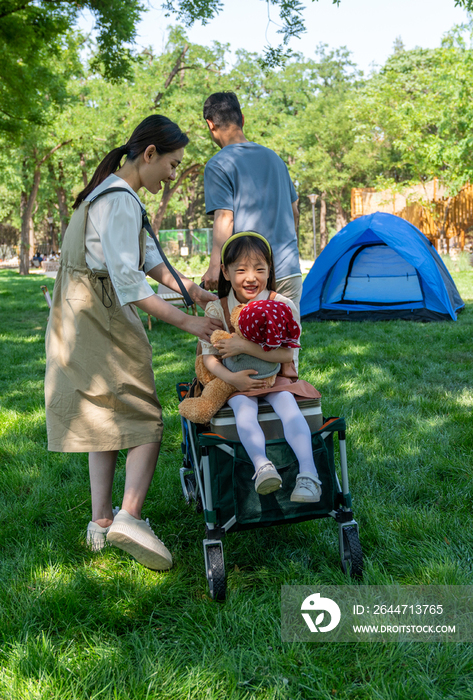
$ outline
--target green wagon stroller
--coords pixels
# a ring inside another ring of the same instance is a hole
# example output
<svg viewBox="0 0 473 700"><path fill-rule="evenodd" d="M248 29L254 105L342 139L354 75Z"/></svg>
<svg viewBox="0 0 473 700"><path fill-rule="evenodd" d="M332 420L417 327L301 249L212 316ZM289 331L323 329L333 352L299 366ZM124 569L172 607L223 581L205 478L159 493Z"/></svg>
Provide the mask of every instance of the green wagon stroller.
<svg viewBox="0 0 473 700"><path fill-rule="evenodd" d="M211 596L214 600L225 600L226 590L223 540L226 533L286 523L295 523L307 520L331 517L337 522L339 530L339 546L342 570L354 578L361 578L363 570L363 556L358 533L358 525L353 516L349 489L346 453L346 427L344 418L323 419L319 398L297 402L311 429L314 459L322 485L322 496L319 503L292 503L290 497L298 472L298 463L292 450L283 437L280 421L269 404L260 400L258 419L267 439L266 447L268 458L277 468L282 478L282 487L277 491L262 497L255 492L252 479L254 468L238 437L232 410L226 404L211 421L210 428L193 423L181 417L183 464L180 470L182 490L187 502L195 501L198 512L203 512L207 537L203 541L205 568ZM335 469L334 433L338 436L340 459L341 484ZM190 387L190 383L179 383L177 387L179 401L185 397Z"/></svg>

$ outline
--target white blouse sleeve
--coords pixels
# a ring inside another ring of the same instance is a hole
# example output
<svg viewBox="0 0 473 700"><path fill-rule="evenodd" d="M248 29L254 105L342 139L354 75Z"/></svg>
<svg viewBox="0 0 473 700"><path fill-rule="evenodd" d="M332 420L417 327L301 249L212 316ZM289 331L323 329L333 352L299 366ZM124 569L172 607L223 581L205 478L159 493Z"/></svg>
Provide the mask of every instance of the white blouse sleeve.
<svg viewBox="0 0 473 700"><path fill-rule="evenodd" d="M121 306L153 296L154 291L146 280L145 272L139 269L140 251L139 236L142 226L141 206L133 198L120 193L103 196L96 226L100 239L107 269Z"/></svg>
<svg viewBox="0 0 473 700"><path fill-rule="evenodd" d="M163 262L163 259L159 252L153 239L148 234L146 241L146 252L145 261L143 269L146 275L152 269Z"/></svg>

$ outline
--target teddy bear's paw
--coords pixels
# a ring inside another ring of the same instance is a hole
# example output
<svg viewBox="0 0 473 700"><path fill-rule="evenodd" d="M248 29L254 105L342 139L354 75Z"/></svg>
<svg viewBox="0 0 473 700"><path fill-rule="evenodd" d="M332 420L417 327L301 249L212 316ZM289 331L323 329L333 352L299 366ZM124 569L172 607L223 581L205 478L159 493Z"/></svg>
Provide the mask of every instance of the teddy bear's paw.
<svg viewBox="0 0 473 700"><path fill-rule="evenodd" d="M207 424L216 412L215 404L201 397L185 399L179 404L179 411L180 415L194 423L203 424Z"/></svg>
<svg viewBox="0 0 473 700"><path fill-rule="evenodd" d="M181 416L194 422L194 418L197 410L197 406L198 398L187 398L182 401L179 405L178 409Z"/></svg>
<svg viewBox="0 0 473 700"><path fill-rule="evenodd" d="M210 338L211 343L214 344L214 343L231 337L231 334L223 330L215 330L212 334Z"/></svg>

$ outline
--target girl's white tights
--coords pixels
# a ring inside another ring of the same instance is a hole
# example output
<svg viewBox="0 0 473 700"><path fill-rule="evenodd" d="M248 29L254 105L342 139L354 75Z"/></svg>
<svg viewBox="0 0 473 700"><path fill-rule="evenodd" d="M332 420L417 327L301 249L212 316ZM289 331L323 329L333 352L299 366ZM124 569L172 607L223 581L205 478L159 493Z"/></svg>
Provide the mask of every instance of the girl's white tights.
<svg viewBox="0 0 473 700"><path fill-rule="evenodd" d="M284 437L294 452L299 463L299 472L309 472L317 476L317 471L313 460L310 429L298 406L293 394L284 391L267 394L264 398L272 406L282 423L284 431ZM238 435L256 470L269 461L266 455L265 446L265 436L257 420L258 408L258 398L241 395L229 398L228 402L234 413Z"/></svg>

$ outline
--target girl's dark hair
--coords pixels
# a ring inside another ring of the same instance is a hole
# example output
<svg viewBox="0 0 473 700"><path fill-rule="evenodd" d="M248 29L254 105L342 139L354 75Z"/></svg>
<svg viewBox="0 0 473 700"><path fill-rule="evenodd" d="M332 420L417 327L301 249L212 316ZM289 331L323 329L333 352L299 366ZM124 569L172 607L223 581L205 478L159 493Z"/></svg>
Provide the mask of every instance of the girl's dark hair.
<svg viewBox="0 0 473 700"><path fill-rule="evenodd" d="M173 122L165 116L155 114L146 118L137 126L126 144L112 150L102 161L97 168L92 178L84 189L78 195L73 206L75 210L87 196L111 174L117 170L124 155L126 155L128 160L133 161L151 145L155 146L158 155L169 153L184 147L188 144L189 140L186 134Z"/></svg>
<svg viewBox="0 0 473 700"><path fill-rule="evenodd" d="M267 289L271 291L276 291L276 282L274 268L274 263L272 251L265 242L255 236L248 235L237 238L228 244L225 250L223 264L227 267L241 258L254 256L264 258L269 268L269 274L267 284ZM221 269L218 284L218 298L227 297L231 289L231 282L225 279Z"/></svg>

